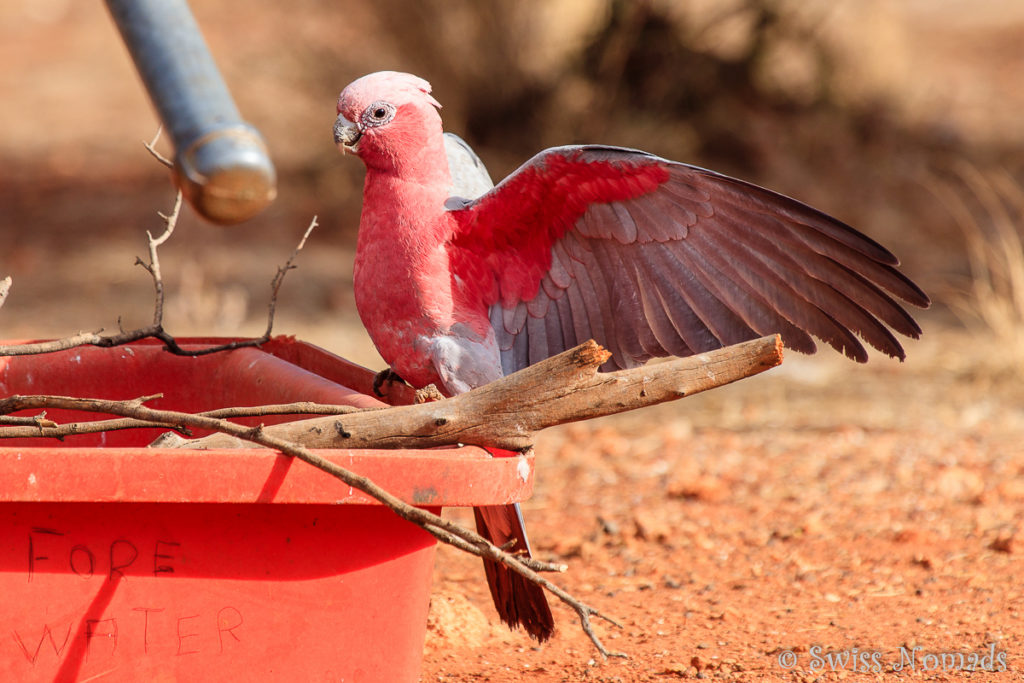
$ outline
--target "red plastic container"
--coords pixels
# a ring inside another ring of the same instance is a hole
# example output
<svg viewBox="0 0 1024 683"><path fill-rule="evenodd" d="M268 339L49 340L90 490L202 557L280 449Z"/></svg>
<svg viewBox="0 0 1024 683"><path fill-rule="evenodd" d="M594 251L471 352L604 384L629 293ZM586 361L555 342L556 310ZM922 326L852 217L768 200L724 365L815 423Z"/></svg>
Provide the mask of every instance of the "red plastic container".
<svg viewBox="0 0 1024 683"><path fill-rule="evenodd" d="M163 429L121 431L42 442L37 439L0 441L0 592L0 680L35 681L416 681L419 675L435 542L430 535L328 475L268 450L189 451L144 448ZM345 386L367 388L373 374L314 346L279 337L262 347L195 358L174 356L147 342L111 349L81 348L44 356L0 358L0 394L54 394L124 399L163 392L151 407L196 411L220 407L306 400L367 406L378 402ZM532 491L532 458L492 458L479 448L405 451L319 451L334 462L365 475L407 501L436 510L443 506L489 505L524 500ZM98 416L51 410L47 417L61 422ZM189 340L193 345L223 340Z"/></svg>

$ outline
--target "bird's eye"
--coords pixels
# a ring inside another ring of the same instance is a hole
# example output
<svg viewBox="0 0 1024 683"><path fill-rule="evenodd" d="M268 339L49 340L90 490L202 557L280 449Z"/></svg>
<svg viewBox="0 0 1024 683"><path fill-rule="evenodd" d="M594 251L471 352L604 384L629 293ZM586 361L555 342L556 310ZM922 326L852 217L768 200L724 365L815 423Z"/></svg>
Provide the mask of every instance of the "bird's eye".
<svg viewBox="0 0 1024 683"><path fill-rule="evenodd" d="M381 126L391 121L396 112L395 106L388 102L382 101L371 103L364 111L361 118L364 126L369 127Z"/></svg>

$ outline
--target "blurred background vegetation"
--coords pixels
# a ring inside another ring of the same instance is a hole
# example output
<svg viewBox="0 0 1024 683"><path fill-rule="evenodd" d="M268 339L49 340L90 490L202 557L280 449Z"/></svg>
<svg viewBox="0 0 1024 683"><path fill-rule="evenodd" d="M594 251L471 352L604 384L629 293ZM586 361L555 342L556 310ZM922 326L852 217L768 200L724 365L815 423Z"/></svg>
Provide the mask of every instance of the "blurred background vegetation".
<svg viewBox="0 0 1024 683"><path fill-rule="evenodd" d="M927 327L976 329L1016 350L1016 369L1024 367L1024 269L1020 238L1024 201L1024 3L990 0L382 0L372 3L301 0L281 4L207 0L192 7L244 117L263 131L279 169L278 202L251 224L225 229L205 225L189 213L162 253L170 291L168 325L173 333L260 334L268 282L314 213L322 224L284 287L276 332L297 334L368 364L378 363L355 317L350 291L352 251L360 206L362 165L338 154L331 141L335 97L349 81L382 68L410 71L431 80L448 129L468 139L498 179L546 146L590 142L629 146L739 176L801 199L838 217L891 247L939 305L925 317ZM14 276L12 295L0 316L0 338L42 337L145 321L152 303L147 275L131 263L172 198L165 171L148 157L139 141L150 139L159 125L103 4L53 0L9 0L0 10L0 275Z"/></svg>

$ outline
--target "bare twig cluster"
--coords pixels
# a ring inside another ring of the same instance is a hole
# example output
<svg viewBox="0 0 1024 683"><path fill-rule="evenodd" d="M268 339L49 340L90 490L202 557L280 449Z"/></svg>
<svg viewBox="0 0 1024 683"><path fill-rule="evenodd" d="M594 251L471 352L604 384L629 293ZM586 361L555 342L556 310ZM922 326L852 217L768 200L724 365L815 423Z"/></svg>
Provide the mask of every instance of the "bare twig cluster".
<svg viewBox="0 0 1024 683"><path fill-rule="evenodd" d="M164 329L163 322L165 294L158 250L172 235L177 224L183 201L183 194L178 190L172 210L169 214L158 213L164 223L164 230L156 238L147 230L149 261L136 258L136 263L148 272L153 280L155 295L153 320L150 325L132 330L121 329L118 333L104 335L102 329L91 332L81 332L74 335L51 341L14 345L0 345L0 356L32 355L55 352L86 345L108 348L122 345L148 338L159 339L170 353L185 356L199 356L245 347L258 347L270 339L273 327L278 294L286 273L295 267L293 263L313 230L318 224L315 215L310 223L295 250L283 266L279 267L271 283L271 294L268 306L268 318L266 330L261 337L205 347L200 349L186 349L180 346L176 339ZM160 135L159 131L153 140L145 144L146 148L161 164L172 165L154 147ZM0 280L0 307L6 298L10 285L10 277Z"/></svg>

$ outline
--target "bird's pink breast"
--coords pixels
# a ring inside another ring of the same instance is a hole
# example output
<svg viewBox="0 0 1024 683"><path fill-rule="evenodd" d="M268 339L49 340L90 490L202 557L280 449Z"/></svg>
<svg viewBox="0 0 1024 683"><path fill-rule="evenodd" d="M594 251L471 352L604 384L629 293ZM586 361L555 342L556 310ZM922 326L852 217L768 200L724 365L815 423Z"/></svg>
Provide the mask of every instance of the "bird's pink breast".
<svg viewBox="0 0 1024 683"><path fill-rule="evenodd" d="M455 301L464 297L456 296L447 244L454 223L443 207L445 189L389 182L387 178L368 179L353 274L356 305L365 327L382 357L398 374L416 387L439 382L426 347L431 338L447 334L455 323L461 322L480 332L490 329L485 310L460 310Z"/></svg>

